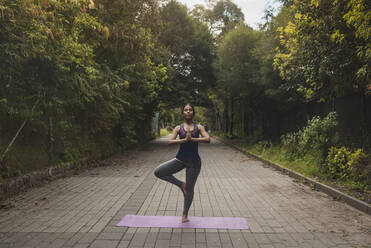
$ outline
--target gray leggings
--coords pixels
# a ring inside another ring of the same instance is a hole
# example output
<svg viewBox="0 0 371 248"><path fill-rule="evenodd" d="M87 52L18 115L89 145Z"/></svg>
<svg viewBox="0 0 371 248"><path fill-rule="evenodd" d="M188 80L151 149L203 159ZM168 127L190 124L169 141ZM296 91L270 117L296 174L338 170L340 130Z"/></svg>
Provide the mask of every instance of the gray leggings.
<svg viewBox="0 0 371 248"><path fill-rule="evenodd" d="M161 179L169 182L181 188L181 181L174 177L172 174L176 173L185 168L186 168L186 196L184 200L184 207L183 214L188 216L188 211L192 203L193 198L194 194L194 187L198 176L200 172L201 168L191 168L186 166L186 164L175 158L174 158L160 165L156 168L154 172L155 176Z"/></svg>

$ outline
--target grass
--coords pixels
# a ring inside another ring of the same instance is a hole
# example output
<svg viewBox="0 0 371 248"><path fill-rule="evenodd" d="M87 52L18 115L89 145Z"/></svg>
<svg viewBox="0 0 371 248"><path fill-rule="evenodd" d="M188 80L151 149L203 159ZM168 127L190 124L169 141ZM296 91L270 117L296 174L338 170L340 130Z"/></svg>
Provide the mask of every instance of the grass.
<svg viewBox="0 0 371 248"><path fill-rule="evenodd" d="M284 155L283 151L279 145L273 145L268 148L262 149L257 145L253 146L243 146L243 150L244 149L252 153L261 157L266 160L279 164L284 167L297 172L308 177L312 178L317 179L321 177L321 173L319 169L320 160L311 155L307 155L302 158L297 158L293 160L288 160Z"/></svg>
<svg viewBox="0 0 371 248"><path fill-rule="evenodd" d="M322 182L325 183L332 183L336 182L338 184L346 187L350 189L357 189L370 190L366 185L360 182L356 181L350 179L346 181L336 180L331 180L328 175L321 172L320 168L321 160L309 154L301 158L297 158L293 160L289 160L284 156L284 152L279 145L274 145L267 149L260 150L258 145L246 147L244 149L261 157L272 162L279 164L284 167L290 169L303 175Z"/></svg>
<svg viewBox="0 0 371 248"><path fill-rule="evenodd" d="M156 138L159 138L167 135L171 133L171 131L166 130L168 129L162 128L164 129L160 129L160 135L156 134Z"/></svg>
<svg viewBox="0 0 371 248"><path fill-rule="evenodd" d="M308 155L291 160L286 157L284 152L280 145L281 144L271 144L267 147L263 147L259 144L251 145L247 145L243 140L228 140L243 149L264 159L272 162L278 164L283 167L291 170L322 183L333 187L347 194L369 203L371 202L371 190L368 184L349 179L350 180L345 181L333 179L320 170L321 160L313 155Z"/></svg>

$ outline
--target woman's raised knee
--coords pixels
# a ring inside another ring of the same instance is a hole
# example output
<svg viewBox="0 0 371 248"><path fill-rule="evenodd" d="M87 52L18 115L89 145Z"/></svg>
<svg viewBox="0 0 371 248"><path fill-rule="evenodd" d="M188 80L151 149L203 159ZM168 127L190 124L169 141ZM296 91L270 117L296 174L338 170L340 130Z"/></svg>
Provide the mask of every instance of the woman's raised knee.
<svg viewBox="0 0 371 248"><path fill-rule="evenodd" d="M159 178L161 178L161 175L158 169L155 169L154 171L154 175Z"/></svg>

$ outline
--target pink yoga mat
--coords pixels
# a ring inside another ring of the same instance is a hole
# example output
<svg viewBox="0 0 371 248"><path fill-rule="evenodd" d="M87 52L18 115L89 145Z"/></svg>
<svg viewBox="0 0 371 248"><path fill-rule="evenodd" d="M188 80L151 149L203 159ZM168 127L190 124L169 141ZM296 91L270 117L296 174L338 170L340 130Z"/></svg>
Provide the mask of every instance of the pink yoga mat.
<svg viewBox="0 0 371 248"><path fill-rule="evenodd" d="M190 216L188 217L190 221L185 223L181 222L181 216L149 216L129 215L125 215L124 218L115 226L140 227L153 227L176 228L208 228L231 229L249 229L245 218L235 217L200 217Z"/></svg>

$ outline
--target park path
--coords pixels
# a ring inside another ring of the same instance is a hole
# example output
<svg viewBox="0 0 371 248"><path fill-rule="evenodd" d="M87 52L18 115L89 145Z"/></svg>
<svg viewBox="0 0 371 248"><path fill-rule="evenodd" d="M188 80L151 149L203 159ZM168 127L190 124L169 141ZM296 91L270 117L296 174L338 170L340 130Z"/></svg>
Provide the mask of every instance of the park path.
<svg viewBox="0 0 371 248"><path fill-rule="evenodd" d="M41 187L31 189L14 198L12 209L0 210L0 247L46 248L72 247L76 248L151 247L165 248L170 247L256 247L260 248L293 247L311 247L315 248L328 247L371 247L371 217L347 205L297 182L292 178L278 172L213 139L211 144L200 144L200 153L203 162L201 172L196 185L194 200L189 213L190 216L228 216L245 217L249 225L249 230L199 229L144 228L115 227L125 214L156 215L181 215L183 207L183 196L180 189L154 177L153 170L157 165L172 158L176 154L177 146L167 146L167 136L151 142L140 148L111 158L107 166L87 170L79 174L53 181ZM185 174L183 170L176 175L184 180Z"/></svg>

